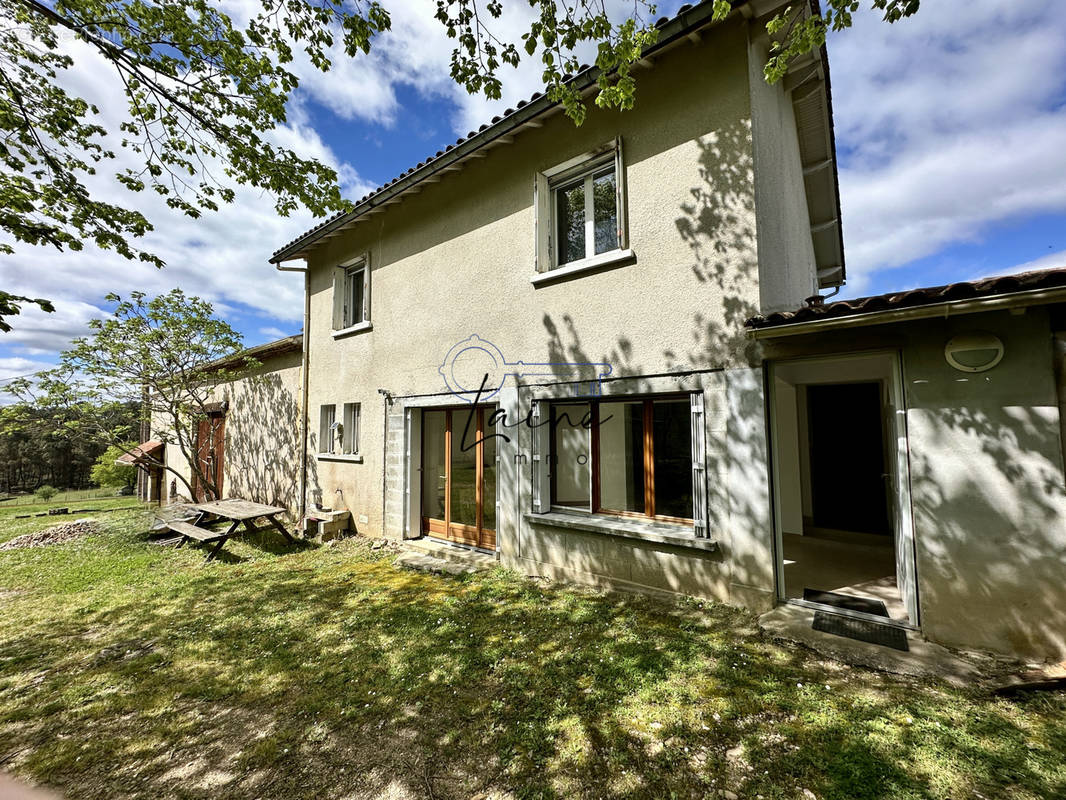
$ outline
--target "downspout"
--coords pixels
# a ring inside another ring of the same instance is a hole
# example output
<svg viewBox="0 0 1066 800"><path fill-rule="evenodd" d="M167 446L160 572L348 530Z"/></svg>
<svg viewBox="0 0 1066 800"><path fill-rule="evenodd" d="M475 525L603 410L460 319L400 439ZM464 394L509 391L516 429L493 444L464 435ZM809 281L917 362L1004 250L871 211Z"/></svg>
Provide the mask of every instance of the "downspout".
<svg viewBox="0 0 1066 800"><path fill-rule="evenodd" d="M393 401L393 395L387 390L382 388L378 388L377 392L383 396L383 449L382 492L381 517L382 527L382 537L387 539L386 518L387 476L388 438L388 421L389 411Z"/></svg>
<svg viewBox="0 0 1066 800"><path fill-rule="evenodd" d="M302 528L306 513L309 409L308 408L309 386L310 303L310 283L309 270L305 262L304 267L287 267L280 264L275 265L277 270L283 272L304 272L304 307L302 341L301 396L300 406L302 415L301 424L300 486L299 507L299 523Z"/></svg>

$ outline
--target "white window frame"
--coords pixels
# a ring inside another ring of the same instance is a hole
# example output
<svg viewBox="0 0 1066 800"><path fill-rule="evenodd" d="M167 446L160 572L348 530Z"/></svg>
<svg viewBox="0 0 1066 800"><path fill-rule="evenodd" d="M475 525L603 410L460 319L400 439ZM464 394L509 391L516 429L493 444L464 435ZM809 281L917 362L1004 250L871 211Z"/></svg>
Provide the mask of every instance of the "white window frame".
<svg viewBox="0 0 1066 800"><path fill-rule="evenodd" d="M336 404L321 404L320 409L318 452L322 455L330 455L334 454L333 448L335 440L335 436L334 432L336 423Z"/></svg>
<svg viewBox="0 0 1066 800"><path fill-rule="evenodd" d="M341 454L350 456L359 455L359 443L361 408L360 403L356 402L343 403L343 423L341 450Z"/></svg>
<svg viewBox="0 0 1066 800"><path fill-rule="evenodd" d="M357 257L341 263L334 268L333 292L333 336L337 337L372 329L371 318L371 269L369 253L365 253ZM354 285L355 280L362 280L363 292L362 305L360 309L353 309Z"/></svg>
<svg viewBox="0 0 1066 800"><path fill-rule="evenodd" d="M629 248L626 194L626 178L620 137L600 147L537 173L534 184L535 231L536 245L536 273L531 280L534 284L630 260L635 256ZM561 186L572 183L580 177L585 177L585 258L560 264L558 260L558 206L555 194ZM614 161L618 246L601 254L595 254L594 215L592 205L591 180L593 174Z"/></svg>

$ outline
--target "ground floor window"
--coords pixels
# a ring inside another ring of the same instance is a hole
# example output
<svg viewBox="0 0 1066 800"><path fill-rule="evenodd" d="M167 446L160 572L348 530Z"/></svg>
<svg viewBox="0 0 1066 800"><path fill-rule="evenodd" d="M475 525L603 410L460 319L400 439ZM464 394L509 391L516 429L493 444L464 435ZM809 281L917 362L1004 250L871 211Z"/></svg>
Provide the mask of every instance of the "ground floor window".
<svg viewBox="0 0 1066 800"><path fill-rule="evenodd" d="M692 401L688 395L647 398L628 398L556 403L550 405L550 450L551 504L558 507L587 509L597 513L642 517L671 522L690 523L694 520L693 479L694 450Z"/></svg>

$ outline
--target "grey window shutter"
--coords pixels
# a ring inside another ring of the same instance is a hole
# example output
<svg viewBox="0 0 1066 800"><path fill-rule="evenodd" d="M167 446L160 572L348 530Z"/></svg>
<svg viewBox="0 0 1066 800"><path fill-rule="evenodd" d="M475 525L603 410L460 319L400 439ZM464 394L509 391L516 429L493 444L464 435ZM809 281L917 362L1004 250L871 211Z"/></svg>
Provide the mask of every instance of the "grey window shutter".
<svg viewBox="0 0 1066 800"><path fill-rule="evenodd" d="M616 200L618 247L622 249L628 248L628 236L625 169L621 137L617 137L615 141L615 157L614 161L615 169Z"/></svg>
<svg viewBox="0 0 1066 800"><path fill-rule="evenodd" d="M347 272L344 268L338 267L334 269L333 292L333 330L339 330L345 327L345 305Z"/></svg>
<svg viewBox="0 0 1066 800"><path fill-rule="evenodd" d="M704 396L702 392L690 394L692 459L692 493L694 528L695 535L702 538L709 537L708 526L706 472L705 464L706 458Z"/></svg>
<svg viewBox="0 0 1066 800"><path fill-rule="evenodd" d="M548 438L547 434L549 425L542 425L545 410L541 401L533 400L531 404L530 420L533 426L531 433L532 499L532 513L546 513L550 507L550 488Z"/></svg>
<svg viewBox="0 0 1066 800"><path fill-rule="evenodd" d="M370 257L368 253L364 258L362 277L363 283L363 293L362 322L370 322L370 302L371 284Z"/></svg>

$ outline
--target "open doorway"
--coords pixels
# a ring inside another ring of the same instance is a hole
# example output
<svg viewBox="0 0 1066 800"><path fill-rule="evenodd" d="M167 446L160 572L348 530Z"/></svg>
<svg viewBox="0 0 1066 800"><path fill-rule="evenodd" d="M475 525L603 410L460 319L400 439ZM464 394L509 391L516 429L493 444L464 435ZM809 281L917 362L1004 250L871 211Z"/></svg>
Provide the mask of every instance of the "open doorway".
<svg viewBox="0 0 1066 800"><path fill-rule="evenodd" d="M897 356L890 353L777 361L771 365L771 427L774 449L775 500L778 552L778 588L781 599L916 627L918 623L907 468L906 439Z"/></svg>

